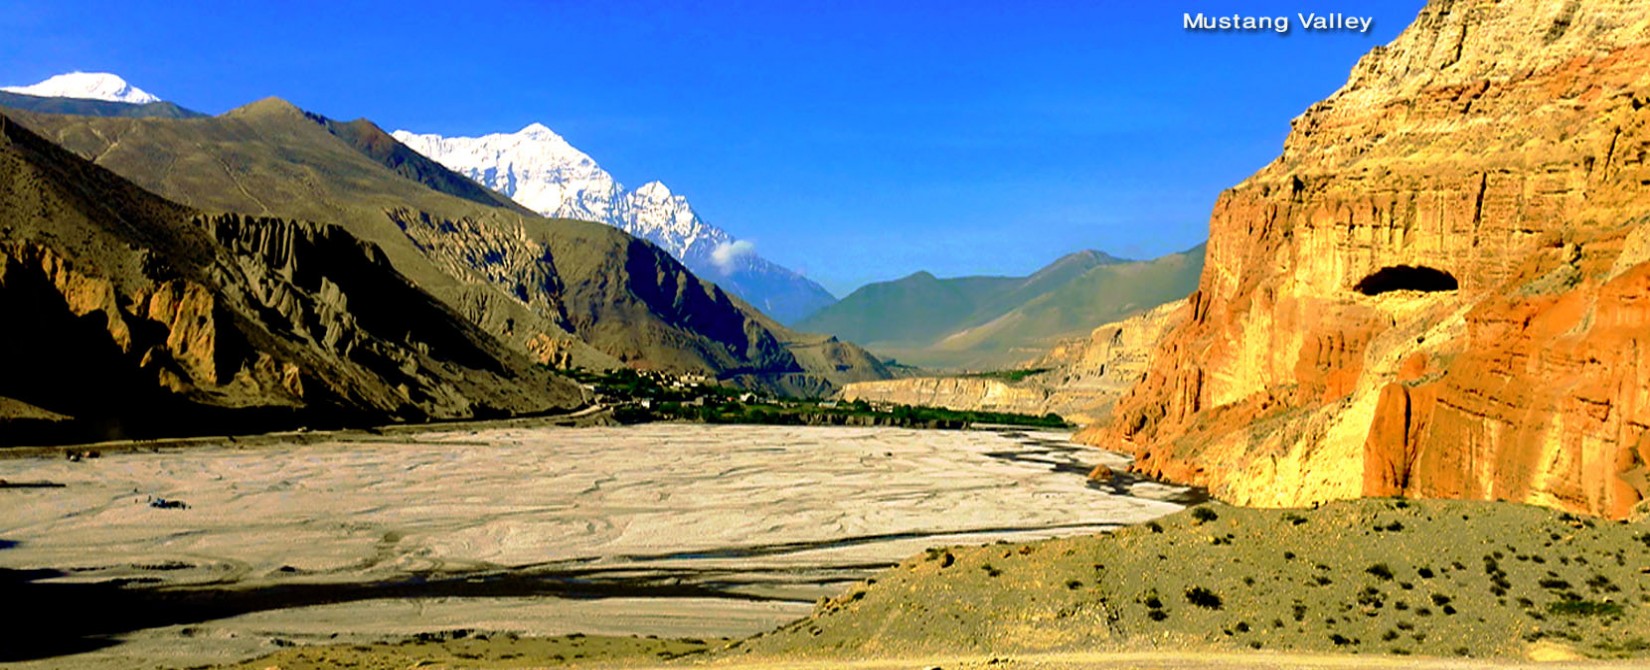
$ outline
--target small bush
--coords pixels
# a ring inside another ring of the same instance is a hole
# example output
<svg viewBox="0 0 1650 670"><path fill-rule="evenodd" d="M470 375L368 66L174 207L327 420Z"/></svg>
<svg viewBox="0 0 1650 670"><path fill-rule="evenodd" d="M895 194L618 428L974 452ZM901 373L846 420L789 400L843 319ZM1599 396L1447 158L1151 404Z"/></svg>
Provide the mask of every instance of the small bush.
<svg viewBox="0 0 1650 670"><path fill-rule="evenodd" d="M1624 612L1620 603L1582 600L1564 600L1549 604L1548 609L1549 613L1562 616L1585 616L1589 617L1612 616L1619 616Z"/></svg>
<svg viewBox="0 0 1650 670"><path fill-rule="evenodd" d="M1219 517L1218 513L1209 507L1204 506L1194 508L1191 512L1192 517L1198 522L1205 523L1216 521Z"/></svg>
<svg viewBox="0 0 1650 670"><path fill-rule="evenodd" d="M1207 609L1218 610L1222 608L1222 599L1218 595L1206 588L1200 586L1186 589L1185 596L1190 604Z"/></svg>
<svg viewBox="0 0 1650 670"><path fill-rule="evenodd" d="M1377 563L1366 569L1367 573L1383 581L1389 581L1394 578L1394 574L1388 565L1384 563Z"/></svg>

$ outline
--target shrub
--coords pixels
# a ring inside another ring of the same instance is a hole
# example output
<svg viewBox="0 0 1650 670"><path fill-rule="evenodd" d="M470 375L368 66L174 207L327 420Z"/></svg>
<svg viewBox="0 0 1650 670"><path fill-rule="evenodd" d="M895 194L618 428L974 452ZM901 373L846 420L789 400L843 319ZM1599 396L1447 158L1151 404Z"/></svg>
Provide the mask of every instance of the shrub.
<svg viewBox="0 0 1650 670"><path fill-rule="evenodd" d="M1218 520L1219 516L1211 507L1201 506L1193 509L1191 513L1192 517L1199 522L1206 523Z"/></svg>
<svg viewBox="0 0 1650 670"><path fill-rule="evenodd" d="M1367 573L1383 581L1389 581L1393 579L1394 575L1390 567L1383 563L1377 563L1366 569Z"/></svg>
<svg viewBox="0 0 1650 670"><path fill-rule="evenodd" d="M1207 609L1218 610L1222 608L1222 599L1218 595L1206 588L1200 586L1187 589L1185 593L1186 598L1190 604Z"/></svg>
<svg viewBox="0 0 1650 670"><path fill-rule="evenodd" d="M1547 610L1552 614L1564 616L1618 616L1624 611L1620 603L1582 600L1564 600L1550 603Z"/></svg>

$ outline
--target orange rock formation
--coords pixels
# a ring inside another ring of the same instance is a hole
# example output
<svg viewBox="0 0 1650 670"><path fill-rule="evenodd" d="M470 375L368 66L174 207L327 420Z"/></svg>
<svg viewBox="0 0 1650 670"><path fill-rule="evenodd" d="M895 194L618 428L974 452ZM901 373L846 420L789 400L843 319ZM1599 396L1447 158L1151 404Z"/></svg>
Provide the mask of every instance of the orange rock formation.
<svg viewBox="0 0 1650 670"><path fill-rule="evenodd" d="M1629 0L1572 0L1546 3L1433 0L1401 37L1363 57L1345 87L1295 120L1281 157L1219 198L1212 217L1209 257L1187 321L1164 338L1146 379L1121 401L1111 423L1084 431L1083 440L1137 454L1138 469L1200 484L1237 503L1285 505L1365 494L1507 499L1619 517L1645 496L1644 464L1650 457L1650 242L1644 225L1650 212L1650 5Z"/></svg>

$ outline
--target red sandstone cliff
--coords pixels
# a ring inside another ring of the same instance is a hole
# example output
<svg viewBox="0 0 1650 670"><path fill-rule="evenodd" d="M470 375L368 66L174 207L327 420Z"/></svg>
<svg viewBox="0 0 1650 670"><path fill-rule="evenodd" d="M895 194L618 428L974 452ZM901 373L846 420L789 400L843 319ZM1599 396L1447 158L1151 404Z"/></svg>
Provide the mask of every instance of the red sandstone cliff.
<svg viewBox="0 0 1650 670"><path fill-rule="evenodd" d="M1281 157L1219 198L1212 217L1208 261L1187 322L1166 336L1144 381L1119 403L1113 422L1082 434L1091 443L1136 453L1143 471L1208 485L1218 495L1240 502L1287 505L1362 494L1502 498L1621 517L1645 495L1644 466L1650 451L1650 235L1643 224L1650 219L1650 5L1630 0L1515 2L1433 0L1399 39L1364 56L1345 87L1295 120Z"/></svg>

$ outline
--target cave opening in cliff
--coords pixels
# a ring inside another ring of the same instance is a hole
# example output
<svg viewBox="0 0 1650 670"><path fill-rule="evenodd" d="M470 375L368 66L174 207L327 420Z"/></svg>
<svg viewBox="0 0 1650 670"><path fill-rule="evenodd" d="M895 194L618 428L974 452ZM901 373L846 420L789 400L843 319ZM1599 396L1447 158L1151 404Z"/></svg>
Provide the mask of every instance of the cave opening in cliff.
<svg viewBox="0 0 1650 670"><path fill-rule="evenodd" d="M1459 284L1456 278L1448 272L1424 266L1396 265L1383 268L1365 277L1355 285L1353 290L1363 294L1372 296L1393 291L1405 290L1429 292L1452 291L1459 289Z"/></svg>

